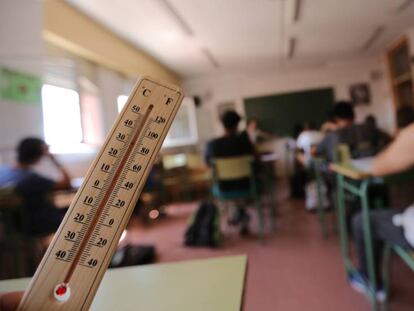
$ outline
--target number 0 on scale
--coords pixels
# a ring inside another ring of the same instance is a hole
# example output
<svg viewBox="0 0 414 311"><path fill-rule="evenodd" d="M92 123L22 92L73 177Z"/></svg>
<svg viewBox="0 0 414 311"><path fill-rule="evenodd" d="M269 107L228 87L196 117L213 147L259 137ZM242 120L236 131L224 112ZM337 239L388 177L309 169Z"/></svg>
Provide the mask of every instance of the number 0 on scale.
<svg viewBox="0 0 414 311"><path fill-rule="evenodd" d="M73 201L22 299L18 310L88 310L90 305L117 246L120 237L127 224L159 150L183 98L182 91L178 87L147 78L142 78L136 85L127 102L112 128L102 148L95 159Z"/></svg>

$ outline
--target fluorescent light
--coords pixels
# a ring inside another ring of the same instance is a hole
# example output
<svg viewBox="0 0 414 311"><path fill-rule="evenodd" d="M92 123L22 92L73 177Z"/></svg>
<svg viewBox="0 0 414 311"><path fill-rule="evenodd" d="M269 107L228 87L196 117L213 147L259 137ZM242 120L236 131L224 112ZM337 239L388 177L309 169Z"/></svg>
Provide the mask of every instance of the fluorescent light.
<svg viewBox="0 0 414 311"><path fill-rule="evenodd" d="M295 23L299 21L301 12L302 4L302 0L295 0L294 3L293 20Z"/></svg>
<svg viewBox="0 0 414 311"><path fill-rule="evenodd" d="M375 43L385 30L385 26L381 25L382 26L379 26L374 30L372 34L365 43L362 48L362 50L367 50L371 47L372 47L374 43Z"/></svg>
<svg viewBox="0 0 414 311"><path fill-rule="evenodd" d="M402 3L397 6L396 5L395 12L398 13L399 13L406 9L408 6L414 3L414 0L404 0L406 1L402 1Z"/></svg>
<svg viewBox="0 0 414 311"><path fill-rule="evenodd" d="M214 67L219 68L220 66L220 65L216 59L210 51L206 48L202 48L202 52Z"/></svg>
<svg viewBox="0 0 414 311"><path fill-rule="evenodd" d="M169 12L187 35L191 36L195 35L193 31L184 19L178 12L175 8L169 1L165 0L158 0L163 3L164 6Z"/></svg>

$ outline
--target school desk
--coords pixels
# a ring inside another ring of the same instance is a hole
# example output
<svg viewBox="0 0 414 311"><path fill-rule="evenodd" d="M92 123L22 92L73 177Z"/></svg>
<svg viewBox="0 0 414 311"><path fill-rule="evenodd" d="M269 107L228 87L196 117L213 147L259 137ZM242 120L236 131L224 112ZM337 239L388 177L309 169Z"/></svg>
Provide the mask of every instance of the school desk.
<svg viewBox="0 0 414 311"><path fill-rule="evenodd" d="M162 311L237 311L241 310L243 301L243 294L247 261L247 257L243 255L238 256L222 257L210 259L194 260L175 263L158 264L112 269L107 271L99 288L90 310L103 311L107 310ZM0 281L0 291L15 291L24 290L28 285L30 278Z"/></svg>
<svg viewBox="0 0 414 311"><path fill-rule="evenodd" d="M346 194L349 193L359 198L361 203L361 212L363 223L363 228L369 280L372 285L367 295L371 302L372 310L378 310L379 306L376 297L376 289L375 260L373 252L372 239L369 217L369 202L368 189L370 185L377 183L385 184L403 182L414 179L414 175L412 171L401 174L389 176L384 178L375 178L370 174L373 158L367 158L365 159L348 161L347 163L335 163L330 165L330 169L337 174L337 212L338 216L341 251L347 273L357 272L351 260L349 245L348 232L346 226L346 209L345 204ZM384 252L383 270L387 271L390 252L391 248L414 270L414 260L411 254L397 246L387 245ZM384 275L385 290L387 291L389 286L389 275Z"/></svg>

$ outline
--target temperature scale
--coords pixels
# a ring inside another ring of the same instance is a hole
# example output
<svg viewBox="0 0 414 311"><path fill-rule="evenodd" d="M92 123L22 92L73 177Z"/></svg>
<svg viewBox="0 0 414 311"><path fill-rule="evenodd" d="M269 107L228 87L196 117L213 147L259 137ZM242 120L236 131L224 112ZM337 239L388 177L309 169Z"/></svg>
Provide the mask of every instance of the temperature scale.
<svg viewBox="0 0 414 311"><path fill-rule="evenodd" d="M121 235L126 226L164 139L176 114L183 97L182 91L177 87L145 77L138 82L112 128L102 148L96 157L50 245L21 301L18 310L88 310L99 285L116 249Z"/></svg>

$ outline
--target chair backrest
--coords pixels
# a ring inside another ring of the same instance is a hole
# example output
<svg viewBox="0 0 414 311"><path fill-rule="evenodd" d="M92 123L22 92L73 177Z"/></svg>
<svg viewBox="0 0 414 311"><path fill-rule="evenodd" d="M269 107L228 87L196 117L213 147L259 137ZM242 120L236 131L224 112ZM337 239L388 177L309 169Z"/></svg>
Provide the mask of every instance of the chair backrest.
<svg viewBox="0 0 414 311"><path fill-rule="evenodd" d="M349 127L344 128L336 131L337 138L339 144L345 144L348 146L350 154L352 158L359 158L370 157L376 155L384 147L381 143L379 139L379 135L377 130L364 124L356 124Z"/></svg>
<svg viewBox="0 0 414 311"><path fill-rule="evenodd" d="M0 208L14 208L18 207L21 203L21 199L16 193L14 188L10 187L11 188L0 188Z"/></svg>
<svg viewBox="0 0 414 311"><path fill-rule="evenodd" d="M351 159L352 158L350 150L348 145L344 144L340 144L337 149L337 157L335 162L344 163L348 163Z"/></svg>
<svg viewBox="0 0 414 311"><path fill-rule="evenodd" d="M243 178L247 178L251 177L252 169L252 157L249 155L245 155L243 156L234 157L218 158L214 159L215 172L217 180L233 180Z"/></svg>
<svg viewBox="0 0 414 311"><path fill-rule="evenodd" d="M200 154L192 153L187 153L186 156L186 166L190 169L195 169L204 168L207 166L203 158Z"/></svg>
<svg viewBox="0 0 414 311"><path fill-rule="evenodd" d="M183 152L179 154L165 155L162 157L163 167L168 170L186 166L186 162L187 162L186 156Z"/></svg>

